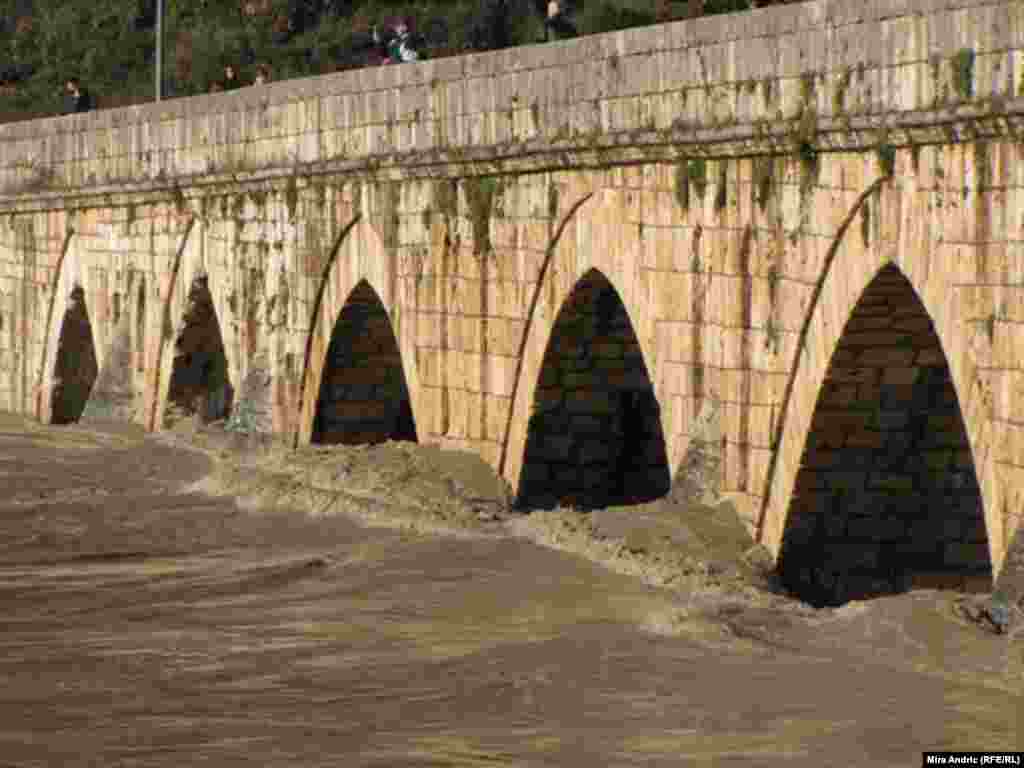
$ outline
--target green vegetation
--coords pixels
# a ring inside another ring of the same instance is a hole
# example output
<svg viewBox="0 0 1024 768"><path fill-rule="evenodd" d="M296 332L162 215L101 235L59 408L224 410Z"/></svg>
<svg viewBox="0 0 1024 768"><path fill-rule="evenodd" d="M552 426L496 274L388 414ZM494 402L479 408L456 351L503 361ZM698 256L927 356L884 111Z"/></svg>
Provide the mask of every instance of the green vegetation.
<svg viewBox="0 0 1024 768"><path fill-rule="evenodd" d="M876 148L876 155L881 173L886 177L893 177L895 170L896 147L888 143L882 142Z"/></svg>
<svg viewBox="0 0 1024 768"><path fill-rule="evenodd" d="M754 188L757 202L762 212L764 212L773 192L774 159L770 157L758 156L753 159Z"/></svg>
<svg viewBox="0 0 1024 768"><path fill-rule="evenodd" d="M478 42L494 5L490 0L165 0L163 93L167 98L208 92L222 76L225 64L235 65L243 85L252 81L258 65L267 65L274 80L316 75L367 65L369 41L374 24L384 25L400 16L408 19L421 40L417 47L422 57L434 58L460 53ZM101 108L151 101L154 87L156 0L93 0L87 3L64 0L0 0L0 122L63 112L66 104L63 84L69 76L78 76ZM692 5L684 0L591 0L565 4L573 28L582 35L685 18ZM510 46L537 42L543 37L542 0L507 0L504 32ZM751 0L705 0L703 14L748 10Z"/></svg>
<svg viewBox="0 0 1024 768"><path fill-rule="evenodd" d="M800 162L800 187L802 192L806 192L816 183L820 167L819 156L818 150L808 141L802 141L798 148L798 155Z"/></svg>
<svg viewBox="0 0 1024 768"><path fill-rule="evenodd" d="M951 61L953 85L958 94L965 99L971 99L974 94L974 73L975 53L972 49L962 48L954 56Z"/></svg>
<svg viewBox="0 0 1024 768"><path fill-rule="evenodd" d="M504 190L504 182L498 177L487 176L466 178L463 183L468 206L469 206L474 238L474 253L478 255L491 253L493 249L490 238L490 225L492 214L499 213L503 206L502 197Z"/></svg>

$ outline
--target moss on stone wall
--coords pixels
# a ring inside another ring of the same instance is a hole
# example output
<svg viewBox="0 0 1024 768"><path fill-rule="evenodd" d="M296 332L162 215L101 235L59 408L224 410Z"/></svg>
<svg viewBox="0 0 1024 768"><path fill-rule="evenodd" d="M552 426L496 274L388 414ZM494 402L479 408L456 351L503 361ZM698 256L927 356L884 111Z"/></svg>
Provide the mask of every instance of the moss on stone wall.
<svg viewBox="0 0 1024 768"><path fill-rule="evenodd" d="M851 71L849 67L845 67L841 72L839 76L835 87L833 91L832 102L833 113L838 116L842 114L845 110L845 104L846 96L851 80Z"/></svg>
<svg viewBox="0 0 1024 768"><path fill-rule="evenodd" d="M753 159L753 171L754 191L756 200L763 213L773 193L774 183L773 177L774 169L774 159L770 157L758 156Z"/></svg>
<svg viewBox="0 0 1024 768"><path fill-rule="evenodd" d="M490 253L493 249L490 238L490 226L491 218L496 212L499 216L503 208L504 180L495 176L469 177L462 182L473 230L474 242L474 251L477 255Z"/></svg>
<svg viewBox="0 0 1024 768"><path fill-rule="evenodd" d="M691 202L690 190L691 185L698 198L702 201L707 188L707 161L703 158L687 158L683 157L676 164L674 178L674 191L677 202L683 210L688 210Z"/></svg>
<svg viewBox="0 0 1024 768"><path fill-rule="evenodd" d="M689 187L687 165L685 158L676 163L674 171L674 191L676 200L681 209L688 210L689 206Z"/></svg>
<svg viewBox="0 0 1024 768"><path fill-rule="evenodd" d="M895 167L896 149L893 145L883 141L877 146L875 150L880 172L886 178L894 176Z"/></svg>
<svg viewBox="0 0 1024 768"><path fill-rule="evenodd" d="M819 154L818 151L811 142L805 140L800 143L798 147L798 157L800 165L800 187L801 193L806 193L814 186L817 181L820 168Z"/></svg>
<svg viewBox="0 0 1024 768"><path fill-rule="evenodd" d="M456 217L458 209L458 200L456 182L447 179L434 182L433 191L433 197L435 206L442 215L449 218Z"/></svg>
<svg viewBox="0 0 1024 768"><path fill-rule="evenodd" d="M962 99L971 99L974 94L974 68L976 55L973 49L961 48L952 58L950 62L953 87Z"/></svg>
<svg viewBox="0 0 1024 768"><path fill-rule="evenodd" d="M977 189L980 191L987 189L991 186L991 166L988 141L977 141L973 143L974 155L974 165L977 170Z"/></svg>
<svg viewBox="0 0 1024 768"><path fill-rule="evenodd" d="M724 159L718 162L719 169L718 180L714 205L717 213L726 207L728 200L728 161Z"/></svg>
<svg viewBox="0 0 1024 768"><path fill-rule="evenodd" d="M707 166L705 158L694 158L687 161L687 176L690 183L694 185L694 190L699 198L703 201L707 186Z"/></svg>
<svg viewBox="0 0 1024 768"><path fill-rule="evenodd" d="M295 175L291 175L288 179L283 192L283 198L288 212L289 220L294 220L298 209L299 195L297 179Z"/></svg>
<svg viewBox="0 0 1024 768"><path fill-rule="evenodd" d="M863 246L867 249L870 245L870 237L871 221L870 200L865 199L860 210L860 227Z"/></svg>
<svg viewBox="0 0 1024 768"><path fill-rule="evenodd" d="M374 185L373 204L371 216L371 221L386 249L392 250L398 247L399 241L399 209L401 196L398 182L379 182Z"/></svg>

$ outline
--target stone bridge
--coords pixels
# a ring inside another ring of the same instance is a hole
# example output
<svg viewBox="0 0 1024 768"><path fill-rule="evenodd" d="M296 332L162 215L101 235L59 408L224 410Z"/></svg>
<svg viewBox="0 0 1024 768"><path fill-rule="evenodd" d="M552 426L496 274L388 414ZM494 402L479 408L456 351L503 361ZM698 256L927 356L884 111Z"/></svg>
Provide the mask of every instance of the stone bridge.
<svg viewBox="0 0 1024 768"><path fill-rule="evenodd" d="M408 439L476 452L504 475L521 507L617 505L700 488L733 502L752 534L774 554L788 583L812 596L869 594L901 584L986 585L1007 566L1024 501L1024 4L1010 0L818 0L794 5L463 57L361 70L219 94L0 127L0 406L58 424L86 417L129 419L156 431L186 417L280 435L294 444Z"/></svg>

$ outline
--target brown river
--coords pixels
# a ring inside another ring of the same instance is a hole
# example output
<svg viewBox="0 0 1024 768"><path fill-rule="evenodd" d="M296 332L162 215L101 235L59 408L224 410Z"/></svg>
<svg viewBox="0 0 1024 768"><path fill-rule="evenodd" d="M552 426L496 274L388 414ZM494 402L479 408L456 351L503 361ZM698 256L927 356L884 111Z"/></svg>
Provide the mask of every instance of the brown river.
<svg viewBox="0 0 1024 768"><path fill-rule="evenodd" d="M959 617L956 593L921 591L818 611L752 587L715 583L706 572L675 578L661 555L644 560L612 536L597 537L580 516L524 518L495 512L468 489L476 480L429 470L444 457L407 449L322 450L227 470L229 449L191 449L175 436L146 436L132 428L44 427L6 415L0 429L0 766L549 766L918 766L924 749L1021 749L1024 737L1024 635L996 636ZM305 491L318 474L367 492L339 499ZM462 506L446 508L445 487Z"/></svg>

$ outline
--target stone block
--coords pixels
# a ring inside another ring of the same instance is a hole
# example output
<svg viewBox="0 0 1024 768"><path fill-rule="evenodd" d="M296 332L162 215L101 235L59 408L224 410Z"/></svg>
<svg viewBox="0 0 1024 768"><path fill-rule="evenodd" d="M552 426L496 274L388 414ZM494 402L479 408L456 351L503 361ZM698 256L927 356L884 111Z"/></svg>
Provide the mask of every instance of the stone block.
<svg viewBox="0 0 1024 768"><path fill-rule="evenodd" d="M613 445L610 440L592 439L584 442L579 446L579 462L585 465L602 464L606 464L613 458Z"/></svg>
<svg viewBox="0 0 1024 768"><path fill-rule="evenodd" d="M827 376L827 381L843 384L847 383L854 384L866 383L875 381L878 373L875 367L855 367L831 366L828 371Z"/></svg>
<svg viewBox="0 0 1024 768"><path fill-rule="evenodd" d="M903 386L908 386L914 384L918 379L920 372L919 368L911 366L903 367L889 366L884 369L882 376L882 385Z"/></svg>
<svg viewBox="0 0 1024 768"><path fill-rule="evenodd" d="M879 401L887 408L893 408L912 404L915 398L915 387L911 384L895 384L891 383L882 386L879 391Z"/></svg>
<svg viewBox="0 0 1024 768"><path fill-rule="evenodd" d="M859 356L858 361L861 366L882 367L897 367L906 368L911 367L916 355L916 350L910 347L877 347L864 350Z"/></svg>
<svg viewBox="0 0 1024 768"><path fill-rule="evenodd" d="M525 488L544 487L551 481L551 465L544 462L531 461L523 466L520 478L520 487Z"/></svg>
<svg viewBox="0 0 1024 768"><path fill-rule="evenodd" d="M913 493L915 486L914 477L907 475L888 473L872 473L869 480L868 486L874 490L883 490L898 493Z"/></svg>
<svg viewBox="0 0 1024 768"><path fill-rule="evenodd" d="M603 466L599 465L595 466L583 467L579 474L580 489L592 495L597 496L607 493L606 488L610 479L608 469Z"/></svg>
<svg viewBox="0 0 1024 768"><path fill-rule="evenodd" d="M563 463L568 461L575 441L572 436L561 434L549 434L544 436L540 439L537 454L537 458L556 463Z"/></svg>
<svg viewBox="0 0 1024 768"><path fill-rule="evenodd" d="M797 476L793 492L796 494L802 494L808 491L823 490L829 488L826 480L827 476L825 473L814 471L809 466L805 466L800 471Z"/></svg>
<svg viewBox="0 0 1024 768"><path fill-rule="evenodd" d="M559 387L541 387L536 390L534 397L534 407L539 410L547 410L556 409L562 406L564 401L564 390Z"/></svg>
<svg viewBox="0 0 1024 768"><path fill-rule="evenodd" d="M591 345L591 354L598 359L610 360L614 361L623 359L625 347L621 342L609 341L603 341Z"/></svg>
<svg viewBox="0 0 1024 768"><path fill-rule="evenodd" d="M891 431L902 430L907 427L909 420L909 414L904 411L883 410L878 412L877 427L883 431Z"/></svg>
<svg viewBox="0 0 1024 768"><path fill-rule="evenodd" d="M846 463L844 452L836 450L830 450L810 447L806 450L802 460L802 465L810 469L819 469L837 467L842 463Z"/></svg>
<svg viewBox="0 0 1024 768"><path fill-rule="evenodd" d="M942 550L943 562L948 566L982 566L988 559L988 552L985 544L953 541L944 543Z"/></svg>
<svg viewBox="0 0 1024 768"><path fill-rule="evenodd" d="M864 490L867 486L867 474L863 472L845 471L831 471L823 474L827 487L832 491L855 492Z"/></svg>
<svg viewBox="0 0 1024 768"><path fill-rule="evenodd" d="M882 448L885 442L885 434L881 432L872 430L862 430L848 433L846 437L845 446L852 448L864 448L877 449Z"/></svg>
<svg viewBox="0 0 1024 768"><path fill-rule="evenodd" d="M569 416L569 426L575 434L600 434L611 429L607 418L603 419L591 414L586 414L576 413Z"/></svg>
<svg viewBox="0 0 1024 768"><path fill-rule="evenodd" d="M581 473L579 468L575 466L562 464L552 464L550 467L552 485L560 492L574 492L586 485L581 486Z"/></svg>

